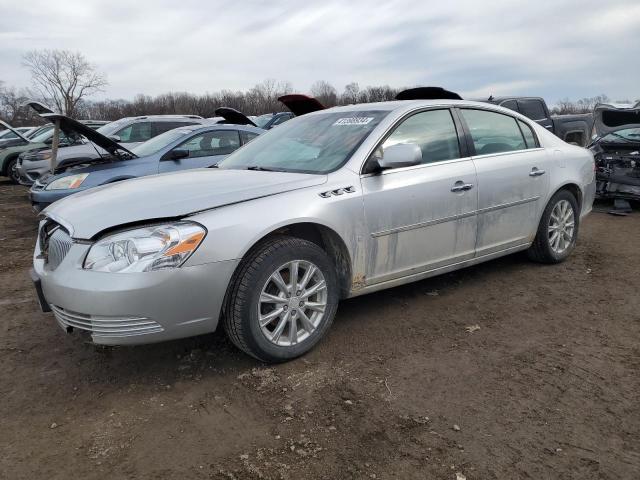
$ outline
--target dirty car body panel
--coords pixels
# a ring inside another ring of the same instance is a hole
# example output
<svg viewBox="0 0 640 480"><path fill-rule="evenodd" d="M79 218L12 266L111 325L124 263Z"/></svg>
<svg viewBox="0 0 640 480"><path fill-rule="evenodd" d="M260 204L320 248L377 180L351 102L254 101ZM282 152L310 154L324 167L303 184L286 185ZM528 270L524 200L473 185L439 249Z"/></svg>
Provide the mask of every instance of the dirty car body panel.
<svg viewBox="0 0 640 480"><path fill-rule="evenodd" d="M340 281L340 298L352 297L425 278L530 247L545 207L556 192L566 187L577 191L580 218L590 212L595 191L593 158L589 151L567 144L523 116L498 106L456 100L417 100L339 107L307 114L266 133L227 158L218 169L153 176L102 187L61 200L45 210L34 255L34 269L45 298L61 326L89 330L97 344L134 344L178 338L216 330L224 301L239 266L262 240L276 234L291 235L305 231L318 232L318 242L329 249ZM146 226L179 222L199 226L206 232L200 244L178 268L130 273L94 271L85 267L90 250L106 238ZM483 124L464 112L469 110L499 114L510 129L500 139L482 137ZM405 165L401 159L386 165L394 152L409 152L423 162ZM511 152L499 151L519 132L518 121L531 131L511 145ZM132 323L131 332L116 330L117 325ZM410 146L413 138L423 139L421 148ZM334 152L336 138L340 139L340 152Z"/></svg>

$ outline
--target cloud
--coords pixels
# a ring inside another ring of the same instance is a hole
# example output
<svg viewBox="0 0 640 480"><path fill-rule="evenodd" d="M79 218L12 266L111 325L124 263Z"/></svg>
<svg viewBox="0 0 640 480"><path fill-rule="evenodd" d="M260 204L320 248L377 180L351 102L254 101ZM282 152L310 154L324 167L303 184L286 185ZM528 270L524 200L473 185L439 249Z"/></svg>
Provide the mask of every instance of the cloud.
<svg viewBox="0 0 640 480"><path fill-rule="evenodd" d="M291 81L298 91L306 91L315 80L325 79L340 89L353 80L362 86L384 84L395 86L440 85L468 95L529 94L542 95L553 101L564 96L577 97L605 93L614 98L640 98L638 83L640 64L634 61L633 47L640 45L640 31L637 27L640 7L634 0L559 0L552 2L514 2L509 0L429 2L402 0L340 2L332 0L211 1L181 0L94 1L68 0L62 3L40 0L25 2L0 0L0 80L18 86L27 86L29 79L20 57L30 49L51 48L79 50L106 72L110 83L104 95L113 98L130 98L137 93L156 94L168 91L188 91L196 93L226 89L246 89L268 77Z"/></svg>

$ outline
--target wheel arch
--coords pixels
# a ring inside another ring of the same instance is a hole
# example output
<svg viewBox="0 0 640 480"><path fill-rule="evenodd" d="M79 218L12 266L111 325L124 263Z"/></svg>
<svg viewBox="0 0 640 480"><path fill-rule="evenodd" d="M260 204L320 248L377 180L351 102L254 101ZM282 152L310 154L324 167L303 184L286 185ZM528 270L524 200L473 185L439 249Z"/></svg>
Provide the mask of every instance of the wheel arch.
<svg viewBox="0 0 640 480"><path fill-rule="evenodd" d="M312 221L299 221L279 226L264 234L250 245L243 253L242 258L246 258L249 253L266 241L278 236L289 236L303 239L316 244L325 251L333 263L340 283L340 297L343 298L347 296L351 288L352 278L352 267L350 254L346 244L340 235L333 229L323 224ZM235 271L238 271L240 263Z"/></svg>
<svg viewBox="0 0 640 480"><path fill-rule="evenodd" d="M8 154L4 159L0 173L2 176L6 176L8 172L7 168L11 161L18 158L21 152L13 152L15 153Z"/></svg>

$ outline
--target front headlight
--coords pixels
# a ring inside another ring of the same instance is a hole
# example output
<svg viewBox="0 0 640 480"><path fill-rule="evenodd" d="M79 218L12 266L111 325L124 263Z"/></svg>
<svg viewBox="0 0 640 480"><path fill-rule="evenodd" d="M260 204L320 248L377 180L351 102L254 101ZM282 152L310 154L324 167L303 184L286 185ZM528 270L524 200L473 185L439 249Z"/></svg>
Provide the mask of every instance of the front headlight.
<svg viewBox="0 0 640 480"><path fill-rule="evenodd" d="M84 262L83 269L106 272L144 272L180 267L199 246L206 234L205 228L197 224L189 222L177 222L169 224L150 226L106 236L91 247Z"/></svg>
<svg viewBox="0 0 640 480"><path fill-rule="evenodd" d="M55 180L46 186L45 190L75 189L79 187L89 175L89 173L85 173L81 174L71 175L64 177Z"/></svg>

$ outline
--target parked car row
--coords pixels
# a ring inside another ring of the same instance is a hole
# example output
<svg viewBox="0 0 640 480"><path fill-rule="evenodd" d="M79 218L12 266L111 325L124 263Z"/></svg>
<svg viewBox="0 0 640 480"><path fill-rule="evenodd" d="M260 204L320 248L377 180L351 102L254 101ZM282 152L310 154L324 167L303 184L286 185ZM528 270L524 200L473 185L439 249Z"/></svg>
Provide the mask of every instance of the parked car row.
<svg viewBox="0 0 640 480"><path fill-rule="evenodd" d="M267 131L254 126L260 123L227 108L224 123L206 124L195 119L133 147L123 145L122 130L94 131L60 115L43 113L43 117L55 122L83 149L91 141L100 152L93 159L57 163L53 173L38 176L30 194L38 207L52 203L42 211L32 277L43 311L52 311L62 329L88 332L95 343L111 345L149 343L209 333L222 324L231 341L245 352L265 362L280 362L300 356L315 346L330 328L339 301L450 271L522 250L537 262L556 263L568 258L575 246L582 218L590 212L596 189L593 153L565 142L537 122L516 111L492 104L452 99L446 93L437 97L326 108L300 96L298 115ZM194 166L216 167L176 172Z"/></svg>

